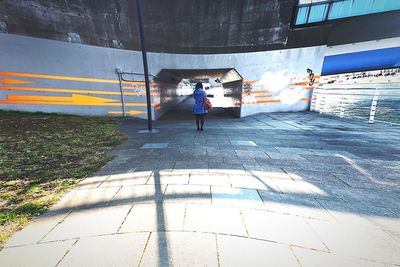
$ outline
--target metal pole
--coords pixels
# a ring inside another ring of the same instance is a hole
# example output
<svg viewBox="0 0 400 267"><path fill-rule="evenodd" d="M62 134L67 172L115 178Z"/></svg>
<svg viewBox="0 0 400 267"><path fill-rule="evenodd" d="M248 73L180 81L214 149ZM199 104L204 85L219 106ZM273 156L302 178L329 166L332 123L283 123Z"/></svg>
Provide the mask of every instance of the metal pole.
<svg viewBox="0 0 400 267"><path fill-rule="evenodd" d="M119 71L118 69L117 71L119 80L120 90L121 96L122 112L123 117L126 117L125 104L124 95L122 83L121 79L121 75L122 75Z"/></svg>
<svg viewBox="0 0 400 267"><path fill-rule="evenodd" d="M340 113L339 117L342 118L344 118L345 108L345 103L347 99L346 94L347 93L346 90L348 88L344 88L344 91L343 89L341 100Z"/></svg>
<svg viewBox="0 0 400 267"><path fill-rule="evenodd" d="M378 88L376 88L374 93L371 106L370 113L369 123L372 124L374 123L376 110L378 99L378 95L379 93Z"/></svg>
<svg viewBox="0 0 400 267"><path fill-rule="evenodd" d="M140 37L142 54L145 79L146 95L147 104L148 124L148 130L152 132L152 123L151 104L151 97L150 93L149 76L148 71L147 58L144 39L144 34L142 17L141 10L140 0L136 0L137 14Z"/></svg>

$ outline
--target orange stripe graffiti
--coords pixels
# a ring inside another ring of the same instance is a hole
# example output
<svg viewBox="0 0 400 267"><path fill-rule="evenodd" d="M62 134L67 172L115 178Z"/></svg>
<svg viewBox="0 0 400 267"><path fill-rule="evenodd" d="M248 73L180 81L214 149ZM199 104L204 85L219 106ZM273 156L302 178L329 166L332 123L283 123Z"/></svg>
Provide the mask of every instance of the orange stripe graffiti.
<svg viewBox="0 0 400 267"><path fill-rule="evenodd" d="M49 92L69 93L73 93L84 94L82 93L91 94L95 94L114 95L118 95L122 94L120 92L112 91L91 90L70 89L47 88L35 87L27 87L7 86L0 86L0 90L7 90L24 91L28 91Z"/></svg>
<svg viewBox="0 0 400 267"><path fill-rule="evenodd" d="M252 80L248 81L243 81L242 84L254 84L258 82L257 80Z"/></svg>
<svg viewBox="0 0 400 267"><path fill-rule="evenodd" d="M269 94L267 95L260 95L254 97L256 98L262 98L271 97L273 96Z"/></svg>
<svg viewBox="0 0 400 267"><path fill-rule="evenodd" d="M4 90L23 91L28 91L47 92L68 93L89 94L113 95L119 95L122 93L115 91L108 91L94 90L72 89L47 88L35 87L28 87L8 86L0 86L0 90ZM125 97L126 96L145 96L145 93L129 92L124 92ZM160 94L158 93L153 93L150 95L154 95L155 96Z"/></svg>
<svg viewBox="0 0 400 267"><path fill-rule="evenodd" d="M73 94L69 97L42 96L18 95L8 95L6 100L0 100L0 104L20 104L37 105L41 104L48 105L69 105L76 106L74 105L83 106L122 106L119 100L89 96ZM147 104L143 102L136 103L125 103L125 107L136 106L141 106L145 107ZM151 105L154 106L161 104L158 102Z"/></svg>
<svg viewBox="0 0 400 267"><path fill-rule="evenodd" d="M282 102L279 100L273 99L275 100L263 100L252 102L243 102L240 104L260 104L267 103L271 103Z"/></svg>
<svg viewBox="0 0 400 267"><path fill-rule="evenodd" d="M242 102L241 104L249 105L260 104L262 104L277 103L281 102L281 100L275 99L273 100L264 100L252 102ZM312 98L302 98L298 101L308 101L312 100Z"/></svg>
<svg viewBox="0 0 400 267"><path fill-rule="evenodd" d="M253 91L246 91L240 93L242 94L256 94L270 92L269 90L255 90Z"/></svg>
<svg viewBox="0 0 400 267"><path fill-rule="evenodd" d="M310 82L308 81L307 82L303 82L293 83L289 85L302 86L308 86ZM319 82L313 82L313 84L319 84Z"/></svg>
<svg viewBox="0 0 400 267"><path fill-rule="evenodd" d="M0 100L0 104L36 104L59 105L92 105L96 106L111 105L115 105L119 106L121 105L118 100L89 96L80 95L76 94L73 94L69 97L42 96L22 95L8 95L6 100Z"/></svg>
<svg viewBox="0 0 400 267"><path fill-rule="evenodd" d="M148 113L144 111L132 110L128 110L130 111L125 111L125 114L132 115L136 115ZM123 112L121 111L109 111L108 114L112 115L116 115L123 114Z"/></svg>
<svg viewBox="0 0 400 267"><path fill-rule="evenodd" d="M77 77L69 76L49 75L41 74L24 73L20 72L16 72L0 71L0 75L7 76L23 77L32 78L48 79L59 80L74 81L85 82L106 83L115 84L119 84L119 81L117 80L100 79L90 78Z"/></svg>
<svg viewBox="0 0 400 267"><path fill-rule="evenodd" d="M90 78L80 77L68 76L54 75L40 74L28 73L18 72L0 71L0 75L5 76L23 77L28 78L50 79L57 80L74 81L83 82L102 83L115 84L119 84L119 80L104 79ZM138 84L145 84L145 82L139 81L122 81L123 84L131 85ZM150 82L151 85L159 85L159 83L155 82ZM34 83L32 82L25 82L28 83Z"/></svg>
<svg viewBox="0 0 400 267"><path fill-rule="evenodd" d="M19 80L7 78L2 78L1 80L0 78L0 83L7 84L35 84L35 82L27 81L23 80Z"/></svg>

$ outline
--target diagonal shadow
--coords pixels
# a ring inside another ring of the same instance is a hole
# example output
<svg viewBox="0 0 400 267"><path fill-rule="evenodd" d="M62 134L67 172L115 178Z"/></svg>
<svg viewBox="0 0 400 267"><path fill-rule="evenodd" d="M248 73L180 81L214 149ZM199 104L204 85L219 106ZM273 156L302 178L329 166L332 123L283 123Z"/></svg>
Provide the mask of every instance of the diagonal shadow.
<svg viewBox="0 0 400 267"><path fill-rule="evenodd" d="M158 254L159 266L169 266L169 260L168 262L169 257L168 244L166 233L165 224L166 223L164 210L164 206L163 202L156 202L157 229L157 234ZM155 171L154 173L154 177L155 185L154 183L155 192L155 196L163 195L162 194L162 193L160 181L160 175L159 171ZM167 259L167 262L166 262L162 259Z"/></svg>

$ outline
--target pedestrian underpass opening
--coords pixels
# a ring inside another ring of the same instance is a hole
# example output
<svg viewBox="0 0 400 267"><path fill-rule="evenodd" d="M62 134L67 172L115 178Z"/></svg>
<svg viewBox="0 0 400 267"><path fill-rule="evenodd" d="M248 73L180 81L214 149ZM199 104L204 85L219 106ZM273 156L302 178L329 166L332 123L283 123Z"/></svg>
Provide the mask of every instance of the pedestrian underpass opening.
<svg viewBox="0 0 400 267"><path fill-rule="evenodd" d="M159 83L160 90L159 99L153 101L161 103L154 110L154 118L157 119L167 112L181 103L192 95L195 84L200 81L213 105L213 108L221 108L227 111L235 117L240 117L241 99L242 86L243 78L235 69L231 68L225 69L208 69L194 70L172 69L164 69L156 75L155 81Z"/></svg>

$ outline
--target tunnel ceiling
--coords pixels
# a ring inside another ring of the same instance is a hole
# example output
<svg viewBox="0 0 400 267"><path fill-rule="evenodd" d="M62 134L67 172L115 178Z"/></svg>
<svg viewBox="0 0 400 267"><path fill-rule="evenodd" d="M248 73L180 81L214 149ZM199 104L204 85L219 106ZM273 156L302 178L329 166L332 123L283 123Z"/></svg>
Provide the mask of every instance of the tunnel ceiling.
<svg viewBox="0 0 400 267"><path fill-rule="evenodd" d="M300 29L291 29L291 23L294 0L142 0L142 5L145 29L147 50L155 52L188 53L220 53L256 51L298 47L326 44L331 24ZM138 35L135 0L0 0L0 32L73 42L106 47L110 47L133 50L140 50L140 43Z"/></svg>
<svg viewBox="0 0 400 267"><path fill-rule="evenodd" d="M181 81L183 79L202 79L207 78L215 80L219 80L220 83L227 83L231 82L240 81L244 78L233 68L228 69L208 69L200 70L202 69L193 70L171 69L164 69L160 71L157 75L157 77L160 81L176 83Z"/></svg>

